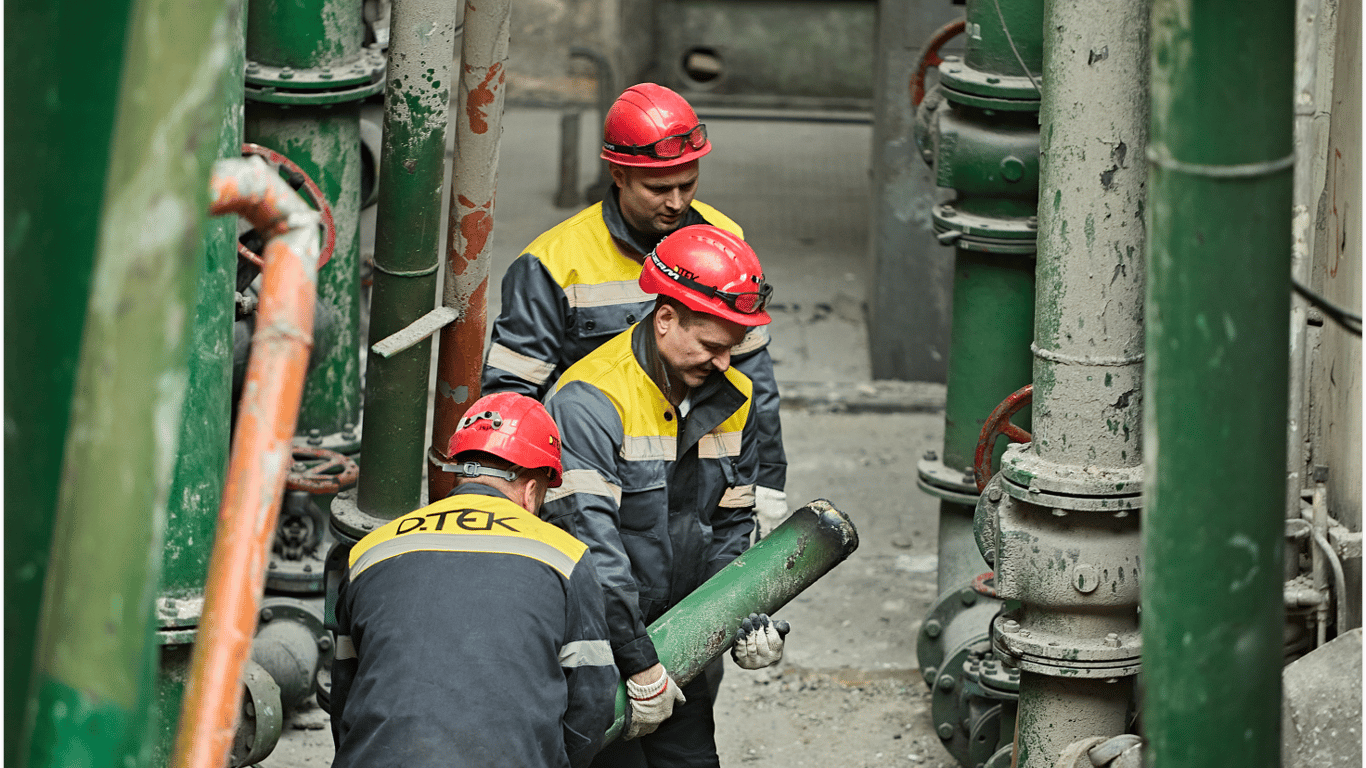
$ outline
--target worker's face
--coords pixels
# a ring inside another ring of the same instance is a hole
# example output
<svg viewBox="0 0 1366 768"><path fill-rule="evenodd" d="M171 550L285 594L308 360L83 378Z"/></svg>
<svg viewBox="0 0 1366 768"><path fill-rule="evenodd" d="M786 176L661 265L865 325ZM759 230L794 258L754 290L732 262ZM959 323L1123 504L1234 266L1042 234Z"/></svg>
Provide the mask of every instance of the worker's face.
<svg viewBox="0 0 1366 768"><path fill-rule="evenodd" d="M694 161L684 165L667 168L647 168L611 165L611 174L620 192L619 197L620 209L626 222L635 229L648 234L662 235L673 231L679 227L695 196L699 177L698 162Z"/></svg>
<svg viewBox="0 0 1366 768"><path fill-rule="evenodd" d="M660 306L655 315L656 342L661 358L675 376L689 387L698 387L714 371L724 371L729 369L731 350L743 340L748 329L740 324L700 312L693 315L691 324L685 325L682 318L672 306L665 304Z"/></svg>

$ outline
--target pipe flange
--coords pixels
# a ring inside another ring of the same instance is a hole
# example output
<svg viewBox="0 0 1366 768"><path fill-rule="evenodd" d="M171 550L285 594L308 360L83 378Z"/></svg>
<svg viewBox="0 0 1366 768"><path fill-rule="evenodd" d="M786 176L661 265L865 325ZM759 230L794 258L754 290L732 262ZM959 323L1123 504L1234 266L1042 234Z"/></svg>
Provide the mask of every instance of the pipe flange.
<svg viewBox="0 0 1366 768"><path fill-rule="evenodd" d="M248 660L243 675L245 690L241 705L241 714L231 749L229 764L234 768L257 764L270 755L277 744L282 731L284 714L278 686L268 672L254 661Z"/></svg>
<svg viewBox="0 0 1366 768"><path fill-rule="evenodd" d="M1009 111L1039 111L1041 101L1040 92L1034 83L1042 83L1041 76L1031 81L1029 77L1005 75L976 69L966 64L958 56L946 56L939 68L941 85L945 88L945 97L954 102L976 107Z"/></svg>
<svg viewBox="0 0 1366 768"><path fill-rule="evenodd" d="M1139 466L1124 468L1102 468L1094 466L1061 465L1041 458L1031 450L1032 443L1008 445L1002 459L1000 476L1005 480L999 485L1007 494L1022 501L1040 506L1077 511L1117 512L1139 510L1142 506L1143 467Z"/></svg>
<svg viewBox="0 0 1366 768"><path fill-rule="evenodd" d="M296 598L276 596L267 596L263 601L259 617L258 628L273 621L292 621L305 627L317 639L330 636L330 632L325 628L324 619L320 611L308 602Z"/></svg>
<svg viewBox="0 0 1366 768"><path fill-rule="evenodd" d="M945 657L961 644L975 642L976 638L999 609L1001 600L978 594L969 583L941 595L924 618L917 636L917 661L926 684L933 687L940 670L945 668ZM963 627L968 628L966 637Z"/></svg>
<svg viewBox="0 0 1366 768"><path fill-rule="evenodd" d="M329 66L313 68L295 68L287 66L275 66L248 60L245 67L245 95L248 100L271 103L290 104L329 104L359 100L380 92L384 89L386 60L384 53L377 45L365 46L357 57Z"/></svg>
<svg viewBox="0 0 1366 768"><path fill-rule="evenodd" d="M187 628L192 632L198 626L204 605L204 596L202 592L197 594L183 597L162 596L157 598L155 605L155 612L159 630L171 630Z"/></svg>
<svg viewBox="0 0 1366 768"><path fill-rule="evenodd" d="M943 747L961 763L968 765L972 746L973 694L980 690L973 682L967 673L972 664L990 652L990 643L985 634L979 634L973 641L955 648L947 659L932 686L931 718Z"/></svg>
<svg viewBox="0 0 1366 768"><path fill-rule="evenodd" d="M978 494L971 472L951 469L939 459L924 458L917 463L918 474L916 486L929 495L944 500L969 506L976 506Z"/></svg>
<svg viewBox="0 0 1366 768"><path fill-rule="evenodd" d="M977 673L977 681L985 697L1007 700L1017 700L1019 691L1020 672L1018 668L1007 666L994 657L987 657L979 663Z"/></svg>
<svg viewBox="0 0 1366 768"><path fill-rule="evenodd" d="M972 251L1001 254L1035 254L1037 250L1037 217L995 217L976 214L959 209L955 201L935 205L932 210L932 220L936 236L941 243Z"/></svg>
<svg viewBox="0 0 1366 768"><path fill-rule="evenodd" d="M333 499L331 505L330 529L340 542L353 546L372 531L391 521L361 512L358 505L356 488L351 488L338 493Z"/></svg>
<svg viewBox="0 0 1366 768"><path fill-rule="evenodd" d="M304 434L296 434L293 439L293 446L299 448L311 448L322 449L351 456L357 454L360 450L362 433L361 424L353 425L346 423L340 431L327 434L323 434L320 429L312 429Z"/></svg>
<svg viewBox="0 0 1366 768"><path fill-rule="evenodd" d="M1102 638L1081 638L1023 626L1010 614L1002 614L993 621L993 650L1022 670L1049 676L1087 678L1110 678L1137 675L1141 667L1141 632L1137 629L1108 633Z"/></svg>

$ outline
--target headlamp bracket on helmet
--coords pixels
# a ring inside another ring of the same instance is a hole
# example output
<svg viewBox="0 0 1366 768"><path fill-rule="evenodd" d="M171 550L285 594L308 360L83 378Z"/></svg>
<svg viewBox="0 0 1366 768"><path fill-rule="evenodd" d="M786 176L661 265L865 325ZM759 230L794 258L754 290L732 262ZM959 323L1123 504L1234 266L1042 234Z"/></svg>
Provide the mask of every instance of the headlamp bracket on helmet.
<svg viewBox="0 0 1366 768"><path fill-rule="evenodd" d="M461 420L457 429L464 429L481 419L486 419L492 422L492 427L496 430L502 428L503 420L499 412L491 410L473 414L466 414Z"/></svg>
<svg viewBox="0 0 1366 768"><path fill-rule="evenodd" d="M509 482L515 482L521 473L511 470L503 470L484 466L473 460L459 463L443 464L443 470L454 473L457 477L470 477L489 476L499 478Z"/></svg>

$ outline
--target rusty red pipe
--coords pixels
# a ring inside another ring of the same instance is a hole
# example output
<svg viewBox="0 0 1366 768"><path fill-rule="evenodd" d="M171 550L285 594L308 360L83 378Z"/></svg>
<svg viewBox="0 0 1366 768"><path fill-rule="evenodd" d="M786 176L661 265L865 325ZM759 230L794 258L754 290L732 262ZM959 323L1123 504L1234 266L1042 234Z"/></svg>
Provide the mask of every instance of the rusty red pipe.
<svg viewBox="0 0 1366 768"><path fill-rule="evenodd" d="M461 77L456 110L456 155L448 223L447 267L444 278L443 304L460 312L459 318L441 330L428 476L429 500L444 498L454 486L454 477L442 468L450 460L444 453L459 421L471 403L479 397L487 312L487 293L501 127L505 95L504 86L508 53L511 0L490 0L477 3L467 0L462 48Z"/></svg>
<svg viewBox="0 0 1366 768"><path fill-rule="evenodd" d="M242 679L255 630L270 548L286 480L292 461L292 438L297 419L312 337L319 245L319 217L263 159L219 160L211 179L212 215L241 214L266 238L261 299L209 569L204 608L193 655L172 762L176 768L223 768L227 763L240 710Z"/></svg>

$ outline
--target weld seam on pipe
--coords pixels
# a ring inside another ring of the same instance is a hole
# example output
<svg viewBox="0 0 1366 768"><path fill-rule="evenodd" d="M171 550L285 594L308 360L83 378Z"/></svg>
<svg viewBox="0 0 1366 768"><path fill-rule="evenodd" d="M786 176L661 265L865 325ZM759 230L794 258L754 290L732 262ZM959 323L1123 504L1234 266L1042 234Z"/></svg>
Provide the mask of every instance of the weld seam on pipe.
<svg viewBox="0 0 1366 768"><path fill-rule="evenodd" d="M1216 165L1192 163L1181 161L1159 152L1157 148L1150 146L1147 152L1147 158L1152 164L1165 169L1184 174L1209 178L1224 179L1255 178L1272 175L1291 168L1294 163L1294 153L1278 159L1255 163Z"/></svg>

